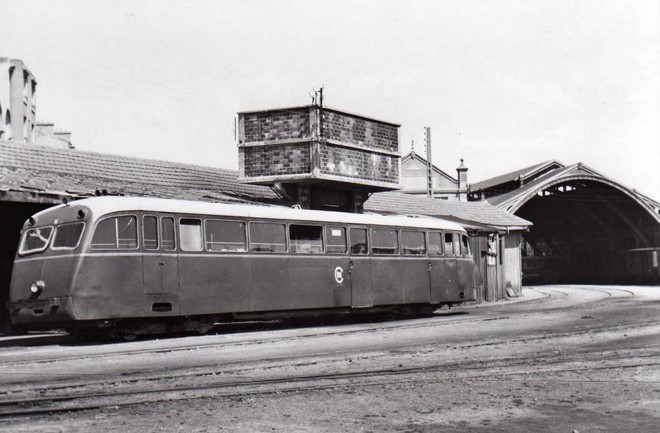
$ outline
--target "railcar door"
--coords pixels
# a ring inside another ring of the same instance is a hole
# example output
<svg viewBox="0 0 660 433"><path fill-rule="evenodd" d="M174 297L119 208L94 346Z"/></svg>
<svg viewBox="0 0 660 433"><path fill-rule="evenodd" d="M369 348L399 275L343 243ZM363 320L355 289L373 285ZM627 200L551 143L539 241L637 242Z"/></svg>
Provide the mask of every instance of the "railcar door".
<svg viewBox="0 0 660 433"><path fill-rule="evenodd" d="M174 218L170 217L159 217L152 215L145 215L143 219L143 242L145 253L143 257L143 293L147 299L145 308L147 314L158 315L177 314L180 310L178 256L176 252L176 240L174 222Z"/></svg>
<svg viewBox="0 0 660 433"><path fill-rule="evenodd" d="M431 295L430 292L430 278L429 265L427 255L426 237L424 231L402 230L400 232L401 252L400 267L402 279L403 297L403 303L429 303Z"/></svg>
<svg viewBox="0 0 660 433"><path fill-rule="evenodd" d="M454 302L459 300L457 291L458 285L458 277L457 262L452 233L429 232L429 258L431 289L431 303L438 304L448 302Z"/></svg>
<svg viewBox="0 0 660 433"><path fill-rule="evenodd" d="M367 228L353 228L349 229L349 243L350 247L349 251L350 255L348 270L350 276L351 290L351 306L354 308L370 307L374 305L371 269L371 260L368 254Z"/></svg>

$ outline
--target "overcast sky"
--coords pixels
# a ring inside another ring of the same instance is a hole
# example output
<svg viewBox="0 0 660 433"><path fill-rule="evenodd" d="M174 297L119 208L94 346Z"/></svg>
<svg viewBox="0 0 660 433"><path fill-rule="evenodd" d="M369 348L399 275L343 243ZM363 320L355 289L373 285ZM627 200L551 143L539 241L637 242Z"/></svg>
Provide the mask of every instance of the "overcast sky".
<svg viewBox="0 0 660 433"><path fill-rule="evenodd" d="M416 151L423 153L423 127L432 127L434 163L453 176L461 158L465 158L471 183L553 158L569 164L580 161L626 185L660 199L660 9L658 0L579 0L311 1L166 1L0 0L0 56L23 59L37 78L37 119L54 122L57 128L71 131L76 148L234 169L238 167L233 121L236 111L309 104L312 90L323 85L326 105L401 124L401 152L408 153L414 138Z"/></svg>

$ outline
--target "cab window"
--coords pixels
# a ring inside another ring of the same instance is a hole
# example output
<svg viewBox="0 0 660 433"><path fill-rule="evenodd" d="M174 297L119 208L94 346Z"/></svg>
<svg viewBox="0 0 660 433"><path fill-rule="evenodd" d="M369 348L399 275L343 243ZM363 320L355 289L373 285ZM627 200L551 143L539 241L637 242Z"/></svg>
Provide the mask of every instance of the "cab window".
<svg viewBox="0 0 660 433"><path fill-rule="evenodd" d="M143 241L145 250L158 250L159 246L158 227L158 218L155 216L145 216L143 219Z"/></svg>
<svg viewBox="0 0 660 433"><path fill-rule="evenodd" d="M101 221L97 224L91 245L92 249L104 249L108 250L127 249L136 249L138 244L137 235L137 220L135 216L121 216L106 219Z"/></svg>
<svg viewBox="0 0 660 433"><path fill-rule="evenodd" d="M428 236L429 240L429 255L435 256L443 254L442 241L442 233L438 232L429 232Z"/></svg>
<svg viewBox="0 0 660 433"><path fill-rule="evenodd" d="M72 223L62 224L56 227L52 246L50 247L53 249L75 249L79 244L85 226L85 222L76 222Z"/></svg>
<svg viewBox="0 0 660 433"><path fill-rule="evenodd" d="M444 236L444 247L445 255L448 256L453 256L454 254L453 241L453 234L451 233L445 233Z"/></svg>
<svg viewBox="0 0 660 433"><path fill-rule="evenodd" d="M44 227L38 227L29 229L24 233L19 250L19 254L23 255L43 251L48 246L53 230L53 226L46 226Z"/></svg>
<svg viewBox="0 0 660 433"><path fill-rule="evenodd" d="M360 255L364 255L368 254L367 233L367 229L361 228L350 228L350 250L351 254Z"/></svg>
<svg viewBox="0 0 660 433"><path fill-rule="evenodd" d="M461 254L464 256L470 256L470 250L469 239L467 235L461 235Z"/></svg>

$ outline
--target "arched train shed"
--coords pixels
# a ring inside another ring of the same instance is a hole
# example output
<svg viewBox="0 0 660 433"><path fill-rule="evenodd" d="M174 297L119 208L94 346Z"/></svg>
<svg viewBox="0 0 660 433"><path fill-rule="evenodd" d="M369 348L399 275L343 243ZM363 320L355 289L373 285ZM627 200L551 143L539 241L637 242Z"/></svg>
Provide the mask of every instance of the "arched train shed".
<svg viewBox="0 0 660 433"><path fill-rule="evenodd" d="M568 283L631 283L660 284L658 257L660 250L660 203L603 175L581 163L565 166L556 160L543 163L472 185L470 199L484 199L497 207L534 223L522 242L523 281L529 283L557 282Z"/></svg>

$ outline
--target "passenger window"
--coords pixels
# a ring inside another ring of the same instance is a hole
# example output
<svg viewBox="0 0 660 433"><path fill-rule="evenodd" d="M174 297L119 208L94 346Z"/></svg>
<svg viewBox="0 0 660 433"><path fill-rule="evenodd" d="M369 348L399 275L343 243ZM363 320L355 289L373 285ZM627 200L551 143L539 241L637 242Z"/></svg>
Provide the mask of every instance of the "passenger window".
<svg viewBox="0 0 660 433"><path fill-rule="evenodd" d="M420 232L402 231L401 235L402 253L405 255L426 255L426 249L424 232Z"/></svg>
<svg viewBox="0 0 660 433"><path fill-rule="evenodd" d="M397 231L392 229L372 229L372 254L398 254L398 244Z"/></svg>
<svg viewBox="0 0 660 433"><path fill-rule="evenodd" d="M240 221L210 220L205 220L205 246L208 251L219 252L246 252L246 242L245 223Z"/></svg>
<svg viewBox="0 0 660 433"><path fill-rule="evenodd" d="M101 221L97 224L91 245L93 249L136 249L138 244L137 237L137 220L135 216L123 216L121 217L109 218Z"/></svg>
<svg viewBox="0 0 660 433"><path fill-rule="evenodd" d="M444 236L444 247L445 255L448 256L453 256L454 254L453 241L453 237L452 233L445 233Z"/></svg>
<svg viewBox="0 0 660 433"><path fill-rule="evenodd" d="M429 235L429 255L443 255L442 242L442 234L439 232L429 232L428 237Z"/></svg>
<svg viewBox="0 0 660 433"><path fill-rule="evenodd" d="M179 228L181 251L202 251L201 219L181 218L179 221Z"/></svg>
<svg viewBox="0 0 660 433"><path fill-rule="evenodd" d="M46 227L32 228L26 231L23 237L19 251L20 254L26 254L43 251L47 246L53 231L53 226L48 226Z"/></svg>
<svg viewBox="0 0 660 433"><path fill-rule="evenodd" d="M459 256L460 256L460 235L456 233L454 233L453 236L453 241L454 255Z"/></svg>
<svg viewBox="0 0 660 433"><path fill-rule="evenodd" d="M326 229L326 243L327 241L326 251L329 253L347 253L346 233L346 229L343 227L332 227L328 226Z"/></svg>
<svg viewBox="0 0 660 433"><path fill-rule="evenodd" d="M297 225L291 224L289 228L290 251L293 253L323 253L322 234L322 226L317 226Z"/></svg>
<svg viewBox="0 0 660 433"><path fill-rule="evenodd" d="M367 234L367 230L362 228L350 228L350 250L351 254L362 255L368 254Z"/></svg>
<svg viewBox="0 0 660 433"><path fill-rule="evenodd" d="M145 250L156 250L159 248L158 231L158 222L156 216L145 216L143 219L143 238L144 246Z"/></svg>
<svg viewBox="0 0 660 433"><path fill-rule="evenodd" d="M470 252L469 239L467 235L461 235L461 254L464 256L471 256Z"/></svg>
<svg viewBox="0 0 660 433"><path fill-rule="evenodd" d="M250 251L259 252L286 252L286 228L284 224L274 223L254 223L250 223Z"/></svg>
<svg viewBox="0 0 660 433"><path fill-rule="evenodd" d="M74 222L76 223L63 224L56 227L52 248L53 249L75 249L78 245L82 236L83 231L85 224L84 222Z"/></svg>
<svg viewBox="0 0 660 433"><path fill-rule="evenodd" d="M163 250L168 251L174 251L176 248L175 236L174 221L173 217L161 217L161 242Z"/></svg>

